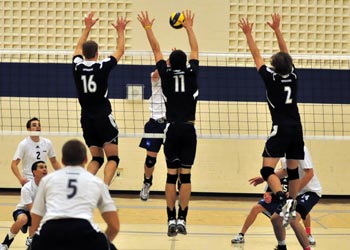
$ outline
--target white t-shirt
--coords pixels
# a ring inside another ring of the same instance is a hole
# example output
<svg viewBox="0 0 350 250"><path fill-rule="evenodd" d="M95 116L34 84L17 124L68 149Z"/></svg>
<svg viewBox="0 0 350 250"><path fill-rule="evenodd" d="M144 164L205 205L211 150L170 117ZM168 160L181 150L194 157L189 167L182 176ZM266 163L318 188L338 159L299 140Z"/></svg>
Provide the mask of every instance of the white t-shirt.
<svg viewBox="0 0 350 250"><path fill-rule="evenodd" d="M101 213L112 211L116 211L116 207L110 195L108 188L101 179L93 175L81 166L67 166L66 167L51 173L41 180L33 206L31 212L43 217L41 221L40 228L46 221L54 219L71 218L85 219L89 221L96 231L101 231L93 221L93 213L95 208L98 208Z"/></svg>
<svg viewBox="0 0 350 250"><path fill-rule="evenodd" d="M149 108L151 112L151 118L156 120L162 118L166 117L166 109L161 86L161 82L160 78L156 81L151 80L152 86L152 94L149 100Z"/></svg>
<svg viewBox="0 0 350 250"><path fill-rule="evenodd" d="M313 169L314 174L312 178L298 194L299 195L303 194L307 192L313 192L317 194L320 198L322 195L322 187L316 174L316 170L313 166L313 164L311 156L307 147L304 147L305 157L304 155L304 160L300 160L298 170L300 179L304 177L305 173L304 170L307 169ZM287 169L286 161L285 157L281 159L282 163L282 168Z"/></svg>
<svg viewBox="0 0 350 250"><path fill-rule="evenodd" d="M17 204L16 209L22 209L28 211L27 205L33 203L36 195L38 186L36 184L34 180L32 180L28 182L21 188L21 192L20 203Z"/></svg>
<svg viewBox="0 0 350 250"><path fill-rule="evenodd" d="M43 137L38 137L41 139L37 142L35 142L28 136L19 143L15 153L13 159L14 160L20 159L22 163L22 175L30 180L34 179L31 169L33 163L40 160L46 162L48 158L56 157L52 142L48 139Z"/></svg>

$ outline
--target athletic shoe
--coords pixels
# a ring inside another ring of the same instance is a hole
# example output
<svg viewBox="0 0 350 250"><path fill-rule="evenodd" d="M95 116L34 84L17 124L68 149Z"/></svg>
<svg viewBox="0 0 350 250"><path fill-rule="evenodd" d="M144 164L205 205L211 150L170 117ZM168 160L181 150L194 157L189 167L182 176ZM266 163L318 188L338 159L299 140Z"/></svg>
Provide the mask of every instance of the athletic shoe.
<svg viewBox="0 0 350 250"><path fill-rule="evenodd" d="M186 225L186 221L182 219L178 219L177 221L176 230L177 228L177 233L185 235L187 234Z"/></svg>
<svg viewBox="0 0 350 250"><path fill-rule="evenodd" d="M176 221L175 219L173 220L169 220L168 223L168 230L167 234L169 237L173 237L177 235L177 229L176 231L177 224L176 226Z"/></svg>
<svg viewBox="0 0 350 250"><path fill-rule="evenodd" d="M286 245L278 245L273 249L276 250L287 250L287 249Z"/></svg>
<svg viewBox="0 0 350 250"><path fill-rule="evenodd" d="M27 237L25 245L28 247L30 247L32 242L32 238L28 237Z"/></svg>
<svg viewBox="0 0 350 250"><path fill-rule="evenodd" d="M147 201L149 199L149 195L151 184L147 183L144 183L142 186L142 188L140 192L140 197L142 201Z"/></svg>
<svg viewBox="0 0 350 250"><path fill-rule="evenodd" d="M244 235L243 235L240 233L236 234L235 236L231 241L231 243L235 244L239 243L243 243L245 242Z"/></svg>
<svg viewBox="0 0 350 250"><path fill-rule="evenodd" d="M308 240L310 245L316 245L316 242L312 235L310 235L312 234L308 235Z"/></svg>
<svg viewBox="0 0 350 250"><path fill-rule="evenodd" d="M0 244L0 250L8 250L8 246L5 244Z"/></svg>
<svg viewBox="0 0 350 250"><path fill-rule="evenodd" d="M283 218L283 225L284 227L288 227L289 223L290 223L290 219L295 219L296 215L296 211L295 210L297 202L296 200L291 199L287 199L285 204L283 206L279 215Z"/></svg>

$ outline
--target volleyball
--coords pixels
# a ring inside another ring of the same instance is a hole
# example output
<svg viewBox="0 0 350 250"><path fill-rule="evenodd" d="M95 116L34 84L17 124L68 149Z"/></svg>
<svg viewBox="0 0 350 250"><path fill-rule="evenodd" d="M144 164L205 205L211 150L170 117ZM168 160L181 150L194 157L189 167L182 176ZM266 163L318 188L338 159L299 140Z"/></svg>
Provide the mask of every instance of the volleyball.
<svg viewBox="0 0 350 250"><path fill-rule="evenodd" d="M183 27L182 25L182 21L183 22L185 18L182 12L175 12L173 13L172 13L169 20L170 26L174 28L175 29L179 29Z"/></svg>

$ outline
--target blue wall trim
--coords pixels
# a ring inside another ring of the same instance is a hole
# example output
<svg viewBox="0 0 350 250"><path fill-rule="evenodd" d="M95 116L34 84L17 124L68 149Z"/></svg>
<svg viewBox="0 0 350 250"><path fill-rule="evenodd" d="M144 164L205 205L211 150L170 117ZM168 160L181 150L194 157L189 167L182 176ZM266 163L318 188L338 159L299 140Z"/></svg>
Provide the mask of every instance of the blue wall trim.
<svg viewBox="0 0 350 250"><path fill-rule="evenodd" d="M76 97L75 88L70 64L34 63L0 63L0 96L31 97ZM263 83L255 68L233 67L217 67L201 66L199 79L200 89L200 100L215 101L265 101L265 93ZM324 103L345 104L350 103L350 70L301 69L298 70L299 84L299 103ZM154 70L154 66L136 65L118 65L111 73L110 78L109 97L115 99L122 99L126 98L126 84L143 84L145 87L144 91L146 100L151 94L150 81L150 72Z"/></svg>

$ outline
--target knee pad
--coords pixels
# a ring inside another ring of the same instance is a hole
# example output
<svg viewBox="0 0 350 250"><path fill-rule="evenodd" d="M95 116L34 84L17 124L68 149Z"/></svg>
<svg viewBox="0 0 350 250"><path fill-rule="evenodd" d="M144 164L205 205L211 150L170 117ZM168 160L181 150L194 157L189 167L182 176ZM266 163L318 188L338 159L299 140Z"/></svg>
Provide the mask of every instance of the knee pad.
<svg viewBox="0 0 350 250"><path fill-rule="evenodd" d="M115 161L116 163L117 168L119 164L119 162L120 160L118 156L110 156L106 158L108 159L106 160L111 161Z"/></svg>
<svg viewBox="0 0 350 250"><path fill-rule="evenodd" d="M181 184L187 184L191 183L191 174L181 174L180 172L180 178Z"/></svg>
<svg viewBox="0 0 350 250"><path fill-rule="evenodd" d="M166 183L169 184L176 184L178 177L178 176L176 173L175 175L167 174L167 178Z"/></svg>
<svg viewBox="0 0 350 250"><path fill-rule="evenodd" d="M269 176L274 174L274 169L271 167L267 166L263 166L260 171L260 173L264 180L267 181L267 180L269 177Z"/></svg>
<svg viewBox="0 0 350 250"><path fill-rule="evenodd" d="M94 161L98 162L99 166L99 168L103 165L104 159L103 157L99 157L93 156L92 159L92 161Z"/></svg>
<svg viewBox="0 0 350 250"><path fill-rule="evenodd" d="M299 179L299 175L298 168L292 169L288 169L287 167L288 180L291 181L289 180L294 180Z"/></svg>
<svg viewBox="0 0 350 250"><path fill-rule="evenodd" d="M155 166L154 165L156 164L156 157L152 157L148 155L147 156L145 161L145 165L147 168L151 168Z"/></svg>

